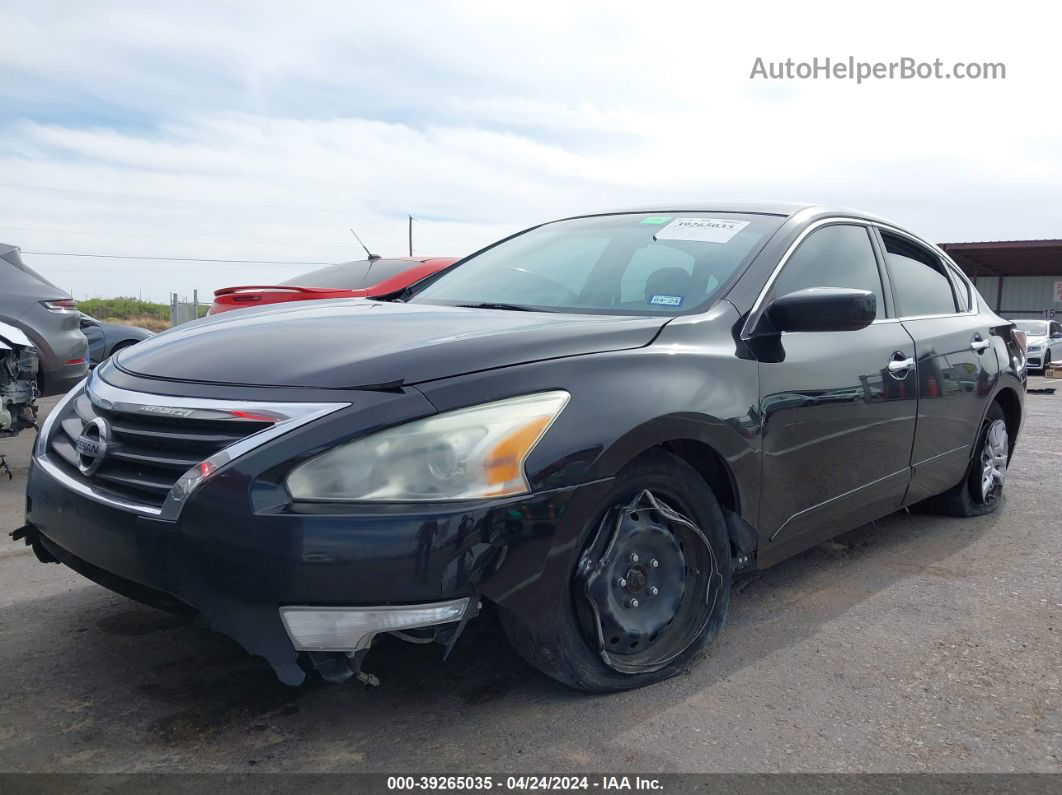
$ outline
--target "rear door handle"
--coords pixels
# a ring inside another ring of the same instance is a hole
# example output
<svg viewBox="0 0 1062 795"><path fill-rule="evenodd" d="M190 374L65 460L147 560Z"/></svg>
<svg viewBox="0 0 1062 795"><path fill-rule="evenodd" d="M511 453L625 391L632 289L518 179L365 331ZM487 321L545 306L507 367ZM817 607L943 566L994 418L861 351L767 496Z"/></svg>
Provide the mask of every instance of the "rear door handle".
<svg viewBox="0 0 1062 795"><path fill-rule="evenodd" d="M983 339L980 334L975 334L970 344L970 348L979 354L983 353L990 345L989 341Z"/></svg>

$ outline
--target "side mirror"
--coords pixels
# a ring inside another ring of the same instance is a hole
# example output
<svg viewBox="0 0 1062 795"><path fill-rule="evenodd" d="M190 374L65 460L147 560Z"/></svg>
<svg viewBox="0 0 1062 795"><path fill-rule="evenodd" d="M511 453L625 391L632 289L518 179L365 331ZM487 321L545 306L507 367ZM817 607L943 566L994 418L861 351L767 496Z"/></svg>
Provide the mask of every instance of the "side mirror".
<svg viewBox="0 0 1062 795"><path fill-rule="evenodd" d="M1052 339L1058 339L1062 338L1062 332L1054 332L1051 336Z"/></svg>
<svg viewBox="0 0 1062 795"><path fill-rule="evenodd" d="M766 317L775 330L793 332L853 331L864 328L874 321L876 314L876 296L871 292L859 289L814 287L800 290L782 296L772 302L766 309Z"/></svg>

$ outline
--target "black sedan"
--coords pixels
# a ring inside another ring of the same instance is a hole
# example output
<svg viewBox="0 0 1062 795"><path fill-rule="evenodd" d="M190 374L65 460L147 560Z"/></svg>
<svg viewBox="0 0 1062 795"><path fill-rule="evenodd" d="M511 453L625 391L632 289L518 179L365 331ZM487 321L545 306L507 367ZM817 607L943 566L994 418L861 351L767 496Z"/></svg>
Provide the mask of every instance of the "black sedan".
<svg viewBox="0 0 1062 795"><path fill-rule="evenodd" d="M1010 322L995 315L949 257L920 237L874 216L805 205L677 204L564 219L525 230L383 300L348 299L232 313L167 331L107 361L50 413L34 453L23 536L43 561L58 561L123 594L164 608L195 611L272 665L282 681L298 685L310 671L332 680L369 677L361 661L380 632L451 647L469 620L491 605L519 653L544 672L579 689L613 692L673 676L716 636L725 621L735 574L765 567L875 518L918 503L952 515L975 516L998 509L1023 410L1022 356Z"/></svg>
<svg viewBox="0 0 1062 795"><path fill-rule="evenodd" d="M119 351L153 336L153 332L137 327L104 322L84 313L80 313L79 327L88 341L90 364L94 367Z"/></svg>

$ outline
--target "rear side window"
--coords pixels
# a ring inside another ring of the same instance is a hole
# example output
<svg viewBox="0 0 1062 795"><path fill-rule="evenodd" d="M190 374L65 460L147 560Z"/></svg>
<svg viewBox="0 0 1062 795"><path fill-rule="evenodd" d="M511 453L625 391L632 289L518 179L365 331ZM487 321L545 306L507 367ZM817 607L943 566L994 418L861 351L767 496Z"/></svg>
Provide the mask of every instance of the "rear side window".
<svg viewBox="0 0 1062 795"><path fill-rule="evenodd" d="M857 225L830 225L812 232L800 245L783 268L772 288L772 299L801 289L819 287L853 288L870 291L875 295L877 303L877 318L885 315L882 284L880 274L867 229Z"/></svg>
<svg viewBox="0 0 1062 795"><path fill-rule="evenodd" d="M951 282L940 259L927 249L902 237L882 231L882 238L885 245L886 256L900 316L915 316L956 313L957 305Z"/></svg>

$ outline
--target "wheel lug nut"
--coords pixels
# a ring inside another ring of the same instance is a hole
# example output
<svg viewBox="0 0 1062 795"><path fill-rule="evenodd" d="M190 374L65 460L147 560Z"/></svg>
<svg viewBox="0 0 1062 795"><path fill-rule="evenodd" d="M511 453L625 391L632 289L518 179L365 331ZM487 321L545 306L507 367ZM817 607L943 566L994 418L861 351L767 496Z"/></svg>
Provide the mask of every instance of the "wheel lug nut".
<svg viewBox="0 0 1062 795"><path fill-rule="evenodd" d="M639 557L636 552L632 552L631 554L630 552L629 558L630 562L635 563L639 562Z"/></svg>
<svg viewBox="0 0 1062 795"><path fill-rule="evenodd" d="M652 568L657 568L659 565L659 561L655 559L651 559L649 562L649 566Z"/></svg>
<svg viewBox="0 0 1062 795"><path fill-rule="evenodd" d="M659 594L659 590L657 586L651 586L648 590L649 594L652 596L656 596Z"/></svg>
<svg viewBox="0 0 1062 795"><path fill-rule="evenodd" d="M639 601L636 599L630 599L628 603L628 607L633 608L637 608L639 605Z"/></svg>
<svg viewBox="0 0 1062 795"><path fill-rule="evenodd" d="M616 585L621 588L626 586L627 585L627 581L624 577L619 577L616 581Z"/></svg>

